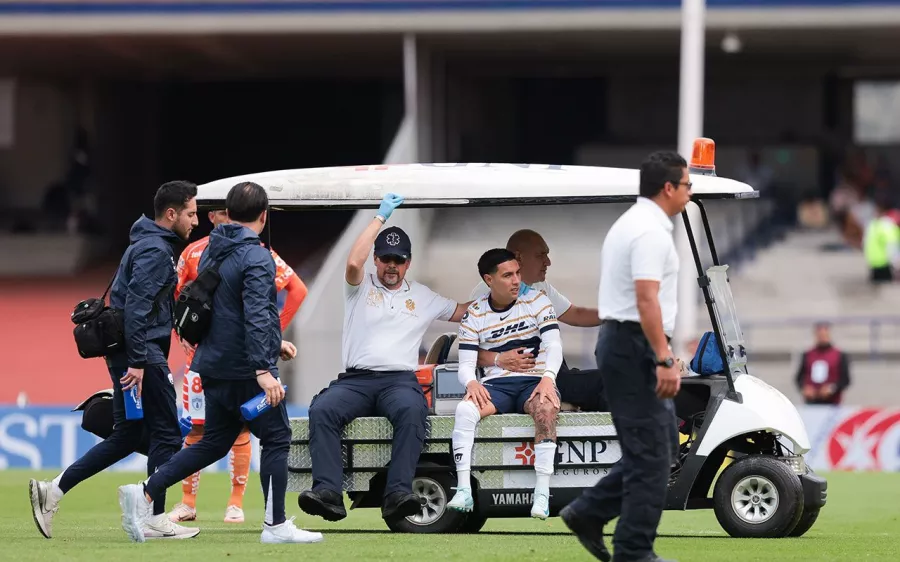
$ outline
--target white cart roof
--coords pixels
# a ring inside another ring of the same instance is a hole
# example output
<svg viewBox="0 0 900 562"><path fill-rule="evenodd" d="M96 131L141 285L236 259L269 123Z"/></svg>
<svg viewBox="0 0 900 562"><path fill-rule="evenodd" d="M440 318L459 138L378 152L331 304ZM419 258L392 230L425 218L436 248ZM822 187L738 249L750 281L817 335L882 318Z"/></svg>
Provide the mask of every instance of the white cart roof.
<svg viewBox="0 0 900 562"><path fill-rule="evenodd" d="M263 172L216 180L199 186L197 199L200 206L221 205L230 189L237 183L251 181L260 184L267 190L271 207L285 209L336 208L352 209L377 208L385 193L392 192L404 196L404 208L455 206L536 205L633 201L638 194L639 170L618 168L527 164L447 163L314 168ZM707 175L691 174L694 198L752 198L760 195L751 186L734 180Z"/></svg>

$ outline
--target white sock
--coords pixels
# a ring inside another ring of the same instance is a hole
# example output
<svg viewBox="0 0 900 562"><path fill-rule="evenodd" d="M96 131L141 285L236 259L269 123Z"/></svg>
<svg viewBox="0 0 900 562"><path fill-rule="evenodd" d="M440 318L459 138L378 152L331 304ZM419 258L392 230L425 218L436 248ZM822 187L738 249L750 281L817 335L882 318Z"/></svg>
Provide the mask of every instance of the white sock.
<svg viewBox="0 0 900 562"><path fill-rule="evenodd" d="M59 483L65 471L63 471L55 478L51 482L50 492L53 500L57 502L63 498L64 493L59 486Z"/></svg>
<svg viewBox="0 0 900 562"><path fill-rule="evenodd" d="M552 441L544 441L536 444L535 449L535 463L536 479L535 494L541 493L549 496L549 490L550 478L553 473L554 467L554 460L557 450L557 444Z"/></svg>
<svg viewBox="0 0 900 562"><path fill-rule="evenodd" d="M463 401L456 407L454 428L452 435L452 444L457 472L457 488L471 488L470 478L471 458L477 424L480 420L480 412L472 401Z"/></svg>
<svg viewBox="0 0 900 562"><path fill-rule="evenodd" d="M457 488L466 488L471 489L470 474L471 470L463 470L457 469Z"/></svg>

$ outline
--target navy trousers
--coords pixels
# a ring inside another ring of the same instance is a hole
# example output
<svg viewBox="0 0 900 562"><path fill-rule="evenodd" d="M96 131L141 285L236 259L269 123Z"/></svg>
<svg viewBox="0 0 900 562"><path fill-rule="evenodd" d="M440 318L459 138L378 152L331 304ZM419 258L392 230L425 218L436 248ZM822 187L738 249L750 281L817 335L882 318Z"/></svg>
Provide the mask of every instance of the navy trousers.
<svg viewBox="0 0 900 562"><path fill-rule="evenodd" d="M343 373L324 390L313 398L309 411L310 452L312 458L313 492L326 489L342 494L343 461L340 441L344 426L356 418L376 415L386 417L393 425L392 453L384 496L398 491L411 493L411 484L424 443L427 414L427 402L414 372L365 372Z"/></svg>
<svg viewBox="0 0 900 562"><path fill-rule="evenodd" d="M288 457L291 433L286 407L284 402L247 422L241 417L240 406L263 391L254 378L236 380L205 377L200 373L206 402L204 434L200 441L188 448L181 449L150 478L145 485L145 491L153 500L155 505L164 495L166 489L194 473L223 458L229 451L246 423L251 431L260 441L261 454L260 463L260 479L266 507L265 522L270 525L279 525L285 521L285 499L288 475Z"/></svg>
<svg viewBox="0 0 900 562"><path fill-rule="evenodd" d="M63 492L67 492L81 482L122 460L135 451L139 443L146 438L149 442L147 473L149 477L182 447L182 439L178 419L175 391L168 366L147 366L144 370L141 399L144 416L142 420L127 420L120 377L127 371L127 366L112 359L107 365L113 385L113 430L110 436L93 447L83 456L65 470L59 484ZM158 505L154 505L154 514L165 512L165 490Z"/></svg>
<svg viewBox="0 0 900 562"><path fill-rule="evenodd" d="M621 446L623 456L598 483L573 502L573 510L603 525L619 516L613 539L615 561L640 559L652 554L658 526L665 504L670 470L678 449L678 434L672 399L661 400L656 395L656 375L655 356L639 325L635 323L606 322L601 327L595 354L603 380L606 397Z"/></svg>

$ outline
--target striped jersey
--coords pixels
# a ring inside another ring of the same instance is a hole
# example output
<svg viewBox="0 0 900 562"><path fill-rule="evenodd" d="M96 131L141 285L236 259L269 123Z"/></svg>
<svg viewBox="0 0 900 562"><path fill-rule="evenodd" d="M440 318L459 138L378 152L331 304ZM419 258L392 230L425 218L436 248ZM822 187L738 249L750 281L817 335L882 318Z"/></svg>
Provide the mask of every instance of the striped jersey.
<svg viewBox="0 0 900 562"><path fill-rule="evenodd" d="M543 291L527 288L514 302L502 309L496 309L491 302L489 293L472 302L460 323L458 333L460 369L459 374L460 381L464 384L476 379L475 368L479 349L501 352L519 348L528 348L535 357L535 368L523 373L511 372L494 365L483 368L482 382L493 378L511 376L533 376L540 377L546 374L554 379L562 361L562 352L559 328L554 308L549 298Z"/></svg>

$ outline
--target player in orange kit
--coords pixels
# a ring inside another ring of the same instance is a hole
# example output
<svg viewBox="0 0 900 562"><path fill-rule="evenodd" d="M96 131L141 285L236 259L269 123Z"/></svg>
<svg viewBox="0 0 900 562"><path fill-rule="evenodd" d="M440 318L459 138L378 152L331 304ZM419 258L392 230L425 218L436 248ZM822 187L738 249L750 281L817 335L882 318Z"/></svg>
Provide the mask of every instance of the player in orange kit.
<svg viewBox="0 0 900 562"><path fill-rule="evenodd" d="M245 426L232 448L229 455L232 489L224 519L225 523L240 523L244 521L242 502L250 469L251 454L250 430ZM191 416L192 428L183 445L189 447L202 439L205 413L205 402L200 375L190 370L194 351L186 342L182 342L187 358L182 390L184 411ZM275 252L271 251L276 267L276 290L287 290L284 306L280 316L281 330L285 330L307 294L307 288L297 274ZM176 268L178 279L175 294L176 300L184 284L197 278L200 258L209 241L208 236L191 244L182 252ZM199 486L200 471L182 481L183 495L182 502L176 505L168 515L173 522L196 520L196 497ZM226 210L209 211L209 220L216 226L228 222Z"/></svg>

